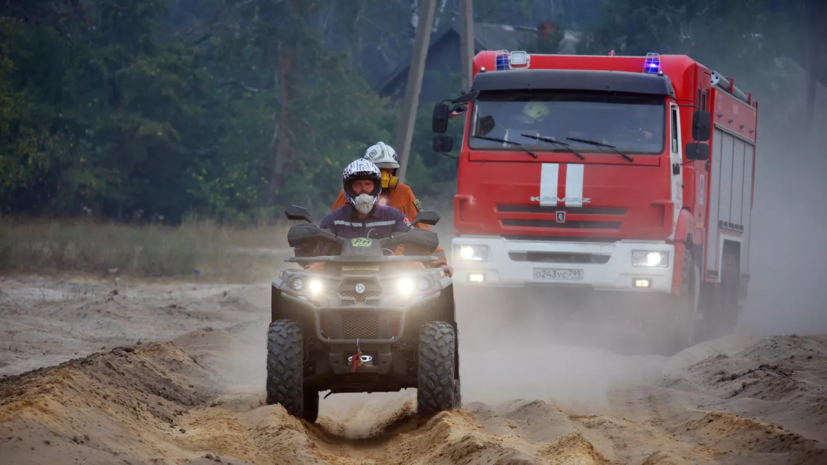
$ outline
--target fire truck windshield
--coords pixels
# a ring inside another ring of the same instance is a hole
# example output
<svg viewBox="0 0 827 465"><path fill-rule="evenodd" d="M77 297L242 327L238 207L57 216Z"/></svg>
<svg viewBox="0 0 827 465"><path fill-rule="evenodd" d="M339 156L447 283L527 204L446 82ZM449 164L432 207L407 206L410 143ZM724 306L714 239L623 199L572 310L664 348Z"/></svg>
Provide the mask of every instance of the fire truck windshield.
<svg viewBox="0 0 827 465"><path fill-rule="evenodd" d="M474 102L471 136L494 138L517 142L533 151L569 151L563 148L521 135L527 134L564 141L568 138L586 139L612 145L619 152L637 154L662 154L665 145L666 115L664 98L644 95L583 91L558 91L500 91L482 92ZM507 144L471 137L468 144L472 149L485 150L505 150L514 151L514 147ZM592 153L617 153L613 149L575 142L569 142L581 151Z"/></svg>

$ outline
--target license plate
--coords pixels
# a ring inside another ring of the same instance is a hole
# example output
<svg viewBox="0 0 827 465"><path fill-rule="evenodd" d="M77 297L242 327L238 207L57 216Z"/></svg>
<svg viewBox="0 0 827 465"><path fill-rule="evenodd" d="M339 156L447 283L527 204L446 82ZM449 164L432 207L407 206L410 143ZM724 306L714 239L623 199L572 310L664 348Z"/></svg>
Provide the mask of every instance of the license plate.
<svg viewBox="0 0 827 465"><path fill-rule="evenodd" d="M562 269L540 268L534 268L534 279L545 280L579 281L583 280L583 270L579 269Z"/></svg>

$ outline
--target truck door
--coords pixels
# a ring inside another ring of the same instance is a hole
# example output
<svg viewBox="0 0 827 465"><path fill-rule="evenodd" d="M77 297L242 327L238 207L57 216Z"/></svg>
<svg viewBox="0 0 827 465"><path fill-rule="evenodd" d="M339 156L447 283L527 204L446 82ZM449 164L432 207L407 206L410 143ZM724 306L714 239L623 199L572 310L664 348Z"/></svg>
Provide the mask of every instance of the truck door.
<svg viewBox="0 0 827 465"><path fill-rule="evenodd" d="M671 178L671 200L674 205L672 234L669 239L674 239L674 232L677 225L678 218L683 205L683 171L682 162L683 162L681 149L682 143L681 136L680 113L676 104L672 103L670 106L670 152Z"/></svg>

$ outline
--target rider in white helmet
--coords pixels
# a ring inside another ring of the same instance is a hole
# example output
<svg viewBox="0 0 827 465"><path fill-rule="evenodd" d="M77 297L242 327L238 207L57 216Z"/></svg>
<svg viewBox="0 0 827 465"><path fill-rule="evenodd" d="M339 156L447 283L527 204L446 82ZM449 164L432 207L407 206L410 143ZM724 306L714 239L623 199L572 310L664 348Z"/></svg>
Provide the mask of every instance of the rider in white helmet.
<svg viewBox="0 0 827 465"><path fill-rule="evenodd" d="M399 167L397 153L392 147L380 141L366 150L363 159L369 160L381 170L381 184L382 190L379 204L392 206L400 210L409 218L414 219L422 209L421 205L409 186L399 181L395 175ZM440 258L432 266L442 267L448 275L452 276L452 268L447 264L447 260L443 249L439 246L433 254ZM334 210L346 205L348 201L343 189L332 208ZM420 223L416 226L430 231L429 225Z"/></svg>

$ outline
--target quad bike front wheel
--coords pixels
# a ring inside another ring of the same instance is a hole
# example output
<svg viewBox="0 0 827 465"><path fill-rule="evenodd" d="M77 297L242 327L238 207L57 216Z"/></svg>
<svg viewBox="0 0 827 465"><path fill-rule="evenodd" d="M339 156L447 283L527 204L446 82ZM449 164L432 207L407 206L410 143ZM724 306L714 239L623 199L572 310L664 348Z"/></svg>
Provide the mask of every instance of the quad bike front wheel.
<svg viewBox="0 0 827 465"><path fill-rule="evenodd" d="M459 403L459 380L455 379L456 371L456 335L452 325L445 322L428 322L422 326L419 337L418 358L417 413L421 416L428 416L443 411L457 408Z"/></svg>
<svg viewBox="0 0 827 465"><path fill-rule="evenodd" d="M303 385L303 340L301 326L295 320L278 320L271 323L268 330L267 355L266 400L267 405L281 404L290 415L310 421L315 422L318 411L318 392L315 392L315 403L311 392L305 392Z"/></svg>

